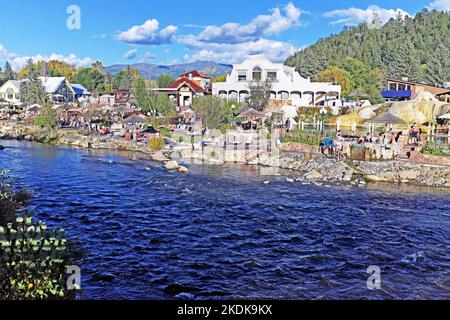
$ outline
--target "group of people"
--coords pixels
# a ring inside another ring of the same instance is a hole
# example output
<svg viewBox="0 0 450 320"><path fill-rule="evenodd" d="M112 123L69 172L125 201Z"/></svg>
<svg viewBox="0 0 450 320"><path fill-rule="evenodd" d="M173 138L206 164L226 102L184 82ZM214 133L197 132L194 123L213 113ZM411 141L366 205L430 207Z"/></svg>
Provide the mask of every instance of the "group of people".
<svg viewBox="0 0 450 320"><path fill-rule="evenodd" d="M418 123L414 123L410 128L409 135L409 139L408 144L411 146L417 146L420 144L421 140L422 131L421 127L416 124Z"/></svg>

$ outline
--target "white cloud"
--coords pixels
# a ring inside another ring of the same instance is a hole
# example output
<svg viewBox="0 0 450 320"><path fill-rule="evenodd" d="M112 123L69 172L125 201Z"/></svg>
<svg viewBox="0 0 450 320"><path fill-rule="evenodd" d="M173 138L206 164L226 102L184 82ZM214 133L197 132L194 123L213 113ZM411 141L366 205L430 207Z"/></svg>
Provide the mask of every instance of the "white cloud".
<svg viewBox="0 0 450 320"><path fill-rule="evenodd" d="M372 22L377 14L380 19L382 24L388 22L391 18L395 18L399 16L405 17L410 15L409 13L401 9L385 9L374 5L375 6L370 6L366 9L362 9L353 7L346 9L336 10L330 11L324 14L325 17L334 19L336 19L329 23L333 25L339 24L351 26L352 25L356 25L365 22Z"/></svg>
<svg viewBox="0 0 450 320"><path fill-rule="evenodd" d="M96 61L88 57L84 58L80 58L73 54L66 56L59 54L54 53L47 56L43 55L27 56L20 56L13 52L8 51L0 42L0 61L4 62L9 61L14 69L17 71L21 68L26 64L27 60L32 59L33 62L43 61L47 61L56 60L68 63L77 67L87 67L93 64Z"/></svg>
<svg viewBox="0 0 450 320"><path fill-rule="evenodd" d="M436 0L434 1L428 5L429 10L430 9L433 9L441 11L450 11L450 0Z"/></svg>
<svg viewBox="0 0 450 320"><path fill-rule="evenodd" d="M129 60L134 59L137 55L138 50L137 49L133 49L125 53L124 58L124 59Z"/></svg>
<svg viewBox="0 0 450 320"><path fill-rule="evenodd" d="M194 42L191 38L190 48L197 50L194 54L185 56L184 59L187 62L202 61L212 61L226 63L240 63L248 57L251 56L260 55L265 57L274 62L283 62L290 55L294 54L298 49L291 44L284 42L265 39L261 39L244 43L236 44L203 43Z"/></svg>
<svg viewBox="0 0 450 320"><path fill-rule="evenodd" d="M146 21L143 25L138 26L134 26L128 30L123 32L119 33L118 38L120 40L129 43L148 45L159 45L163 44L172 43L175 35L178 29L176 26L170 25L160 31L160 25L159 21L155 19L151 19Z"/></svg>
<svg viewBox="0 0 450 320"><path fill-rule="evenodd" d="M152 52L146 52L140 57L139 62L142 63L149 63L153 61L156 57Z"/></svg>
<svg viewBox="0 0 450 320"><path fill-rule="evenodd" d="M260 15L253 19L249 24L227 23L221 26L208 26L199 34L197 38L199 41L213 43L242 43L250 41L255 41L262 37L272 35L278 34L290 28L300 24L300 16L302 11L291 2L282 9L278 8L272 9L272 15Z"/></svg>

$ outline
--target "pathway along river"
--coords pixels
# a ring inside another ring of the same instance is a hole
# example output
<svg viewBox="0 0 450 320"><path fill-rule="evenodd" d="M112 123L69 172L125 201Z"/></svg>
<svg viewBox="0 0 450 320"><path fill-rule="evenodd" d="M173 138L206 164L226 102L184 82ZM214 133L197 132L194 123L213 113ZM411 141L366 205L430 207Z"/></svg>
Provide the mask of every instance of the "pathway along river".
<svg viewBox="0 0 450 320"><path fill-rule="evenodd" d="M71 149L15 142L2 142L7 148L0 152L0 168L10 168L17 185L28 188L34 195L32 207L38 219L46 221L50 226L65 229L68 237L81 249L82 255L76 262L82 269L83 299L158 299L185 298L203 299L220 298L345 299L450 298L450 196L448 192L423 189L400 190L396 187L376 186L361 188L338 186L329 187L288 183L283 177L273 178L269 186L262 183L268 177L258 177L257 169L198 166L190 166L191 174L185 175L165 172L159 164L136 158L132 154ZM377 265L381 268L382 291L367 290L367 267Z"/></svg>

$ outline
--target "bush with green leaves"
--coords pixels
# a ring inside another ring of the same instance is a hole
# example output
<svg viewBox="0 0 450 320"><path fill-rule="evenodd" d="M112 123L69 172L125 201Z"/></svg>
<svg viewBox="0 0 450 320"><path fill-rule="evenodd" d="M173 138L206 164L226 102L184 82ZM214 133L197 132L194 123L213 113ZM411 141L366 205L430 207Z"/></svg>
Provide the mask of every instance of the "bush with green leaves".
<svg viewBox="0 0 450 320"><path fill-rule="evenodd" d="M0 300L66 299L75 297L75 293L66 289L67 275L65 269L68 260L67 251L67 244L63 230L56 231L48 230L46 224L42 222L34 223L32 214L24 209L26 203L29 197L28 193L14 191L7 175L7 171L3 170L0 173Z"/></svg>
<svg viewBox="0 0 450 320"><path fill-rule="evenodd" d="M64 237L64 230L50 232L44 222L34 223L31 214L18 215L15 223L9 223L4 227L0 225L0 299L15 300L34 299L63 299L69 296L70 292L66 288L67 276L65 270L65 254L67 241Z"/></svg>
<svg viewBox="0 0 450 320"><path fill-rule="evenodd" d="M421 151L421 153L427 155L442 156L449 157L450 155L450 149L446 148L442 148L434 146L425 146Z"/></svg>

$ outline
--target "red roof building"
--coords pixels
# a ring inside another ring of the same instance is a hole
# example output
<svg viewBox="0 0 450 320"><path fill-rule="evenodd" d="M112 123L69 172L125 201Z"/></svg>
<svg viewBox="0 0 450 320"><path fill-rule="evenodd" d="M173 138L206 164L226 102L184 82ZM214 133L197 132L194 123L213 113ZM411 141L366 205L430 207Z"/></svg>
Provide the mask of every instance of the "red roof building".
<svg viewBox="0 0 450 320"><path fill-rule="evenodd" d="M209 95L211 94L211 78L204 74L197 71L191 71L180 76L177 80L166 87L162 88L155 89L155 91L161 94L167 94L172 100L176 101L178 111L184 111L188 109L192 106L193 100L196 96Z"/></svg>

